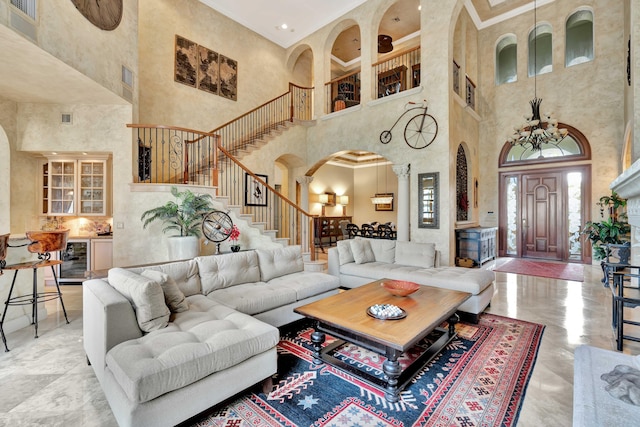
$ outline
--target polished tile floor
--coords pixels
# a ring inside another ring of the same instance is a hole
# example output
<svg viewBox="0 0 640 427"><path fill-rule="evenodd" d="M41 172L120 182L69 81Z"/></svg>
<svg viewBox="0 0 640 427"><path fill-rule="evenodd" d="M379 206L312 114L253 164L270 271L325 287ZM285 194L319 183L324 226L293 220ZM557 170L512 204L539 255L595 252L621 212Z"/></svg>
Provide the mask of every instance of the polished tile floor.
<svg viewBox="0 0 640 427"><path fill-rule="evenodd" d="M610 326L610 291L600 284L601 270L594 266L585 266L585 281L581 283L496 272L497 294L488 310L492 313L546 325L540 350L519 419L518 426L570 426L572 422L573 351L578 345L585 344L613 350L614 342ZM8 340L11 351L7 353L0 351L0 426L117 426L91 368L87 366L82 345L82 291L80 286L63 286L64 300L71 323L66 325L56 301L46 303L49 315L40 325L40 338L34 340L32 327L8 334ZM624 353L640 354L640 343L626 341ZM492 268L498 261L485 264L485 268Z"/></svg>

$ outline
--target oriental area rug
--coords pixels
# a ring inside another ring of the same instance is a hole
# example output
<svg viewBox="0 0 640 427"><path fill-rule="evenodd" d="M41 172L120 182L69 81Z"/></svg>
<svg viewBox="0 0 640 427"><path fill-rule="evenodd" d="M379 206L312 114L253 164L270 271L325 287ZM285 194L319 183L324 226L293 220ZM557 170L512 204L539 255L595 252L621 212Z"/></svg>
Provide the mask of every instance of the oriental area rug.
<svg viewBox="0 0 640 427"><path fill-rule="evenodd" d="M568 263L557 263L537 261L513 258L507 260L493 269L493 271L549 278L563 280L576 281L580 282L584 281L584 268L582 264Z"/></svg>
<svg viewBox="0 0 640 427"><path fill-rule="evenodd" d="M543 325L483 313L478 324L458 323L456 327L458 335L441 354L421 370L402 393L400 401L392 404L386 401L384 393L343 371L325 364L317 365L312 360L310 334L314 331L309 321L296 322L296 330L284 331L278 347L278 371L270 394L264 394L259 387L212 411L193 422L195 426L236 427L259 426L318 427L325 426L378 427L395 426L487 426L515 426L537 355L544 327ZM382 375L383 357L350 343L335 350L335 356L377 375ZM420 343L406 357L410 359L416 357L428 344ZM327 336L327 344L334 340Z"/></svg>

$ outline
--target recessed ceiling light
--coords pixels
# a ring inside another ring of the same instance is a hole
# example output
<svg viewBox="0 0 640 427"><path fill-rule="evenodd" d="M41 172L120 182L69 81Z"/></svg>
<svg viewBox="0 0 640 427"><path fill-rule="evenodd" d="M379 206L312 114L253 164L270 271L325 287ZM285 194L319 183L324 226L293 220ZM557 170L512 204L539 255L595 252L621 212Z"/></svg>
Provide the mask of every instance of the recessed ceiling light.
<svg viewBox="0 0 640 427"><path fill-rule="evenodd" d="M288 27L289 26L285 23L283 23L280 27L282 28L280 29L286 30Z"/></svg>

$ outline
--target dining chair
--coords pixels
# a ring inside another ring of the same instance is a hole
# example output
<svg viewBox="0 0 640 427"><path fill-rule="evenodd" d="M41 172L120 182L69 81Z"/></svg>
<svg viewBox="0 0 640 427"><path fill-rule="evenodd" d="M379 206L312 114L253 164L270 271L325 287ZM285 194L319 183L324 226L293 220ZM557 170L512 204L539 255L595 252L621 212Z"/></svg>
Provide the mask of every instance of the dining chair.
<svg viewBox="0 0 640 427"><path fill-rule="evenodd" d="M396 234L396 233L389 224L379 224L377 230L379 239L383 239L396 240L397 235Z"/></svg>
<svg viewBox="0 0 640 427"><path fill-rule="evenodd" d="M360 228L362 237L374 238L378 236L377 235L376 231L372 225L368 223L364 223Z"/></svg>
<svg viewBox="0 0 640 427"><path fill-rule="evenodd" d="M348 239L352 239L356 237L361 236L361 232L359 228L356 224L350 223L346 225L346 227L348 234Z"/></svg>

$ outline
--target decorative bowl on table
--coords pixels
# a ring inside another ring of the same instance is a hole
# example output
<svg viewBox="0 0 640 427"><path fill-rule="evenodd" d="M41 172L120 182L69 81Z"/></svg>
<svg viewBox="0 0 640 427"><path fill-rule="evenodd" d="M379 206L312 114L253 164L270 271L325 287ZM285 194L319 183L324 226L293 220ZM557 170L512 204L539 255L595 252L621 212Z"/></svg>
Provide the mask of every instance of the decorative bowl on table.
<svg viewBox="0 0 640 427"><path fill-rule="evenodd" d="M416 292L419 288L421 286L413 282L396 280L387 280L383 281L381 285L392 295L404 297Z"/></svg>

